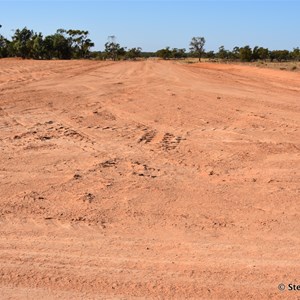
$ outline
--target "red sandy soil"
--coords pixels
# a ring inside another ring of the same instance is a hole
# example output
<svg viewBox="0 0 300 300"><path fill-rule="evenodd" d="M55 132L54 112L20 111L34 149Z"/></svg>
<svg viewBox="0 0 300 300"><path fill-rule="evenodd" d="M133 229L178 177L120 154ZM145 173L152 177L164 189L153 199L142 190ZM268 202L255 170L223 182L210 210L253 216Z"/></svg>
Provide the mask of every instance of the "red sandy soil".
<svg viewBox="0 0 300 300"><path fill-rule="evenodd" d="M299 146L300 74L252 67L202 63L190 65L158 61L120 62L66 61L36 61L8 59L0 61L0 237L0 299L296 299L300 299L300 291L278 291L277 284L300 284Z"/></svg>

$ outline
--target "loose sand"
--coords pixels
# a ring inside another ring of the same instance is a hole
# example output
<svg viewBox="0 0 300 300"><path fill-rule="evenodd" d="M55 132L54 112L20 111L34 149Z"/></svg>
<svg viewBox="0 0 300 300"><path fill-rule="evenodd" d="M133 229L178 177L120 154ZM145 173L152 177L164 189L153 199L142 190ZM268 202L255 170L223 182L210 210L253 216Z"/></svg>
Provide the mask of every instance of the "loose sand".
<svg viewBox="0 0 300 300"><path fill-rule="evenodd" d="M119 62L65 61L31 61L9 59L0 61L0 285L1 299L249 299L299 299L300 292L278 291L278 283L300 284L299 151L300 75L296 73L241 66L202 63L190 65L158 61Z"/></svg>

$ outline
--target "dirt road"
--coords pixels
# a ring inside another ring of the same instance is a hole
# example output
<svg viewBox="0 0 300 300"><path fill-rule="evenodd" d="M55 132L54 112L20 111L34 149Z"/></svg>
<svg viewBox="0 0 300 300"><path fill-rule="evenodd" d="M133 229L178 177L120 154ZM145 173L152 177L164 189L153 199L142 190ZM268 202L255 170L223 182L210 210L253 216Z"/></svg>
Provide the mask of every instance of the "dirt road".
<svg viewBox="0 0 300 300"><path fill-rule="evenodd" d="M8 60L0 60L0 299L296 299L300 299L300 291L278 291L278 284L300 284L299 151L300 74L262 69L252 67L202 63L190 65L173 62L150 61L132 62L50 61Z"/></svg>

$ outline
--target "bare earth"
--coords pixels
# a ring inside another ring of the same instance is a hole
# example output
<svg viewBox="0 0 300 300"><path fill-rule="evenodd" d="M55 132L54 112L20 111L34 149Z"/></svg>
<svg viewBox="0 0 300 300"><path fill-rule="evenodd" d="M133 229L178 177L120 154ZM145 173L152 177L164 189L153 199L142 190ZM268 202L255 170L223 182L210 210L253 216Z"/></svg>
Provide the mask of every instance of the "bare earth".
<svg viewBox="0 0 300 300"><path fill-rule="evenodd" d="M299 177L300 74L252 67L202 63L189 65L172 62L152 61L128 62L59 61L27 61L9 59L0 61L0 299L300 299L300 291L278 291L277 284L300 284L300 250Z"/></svg>

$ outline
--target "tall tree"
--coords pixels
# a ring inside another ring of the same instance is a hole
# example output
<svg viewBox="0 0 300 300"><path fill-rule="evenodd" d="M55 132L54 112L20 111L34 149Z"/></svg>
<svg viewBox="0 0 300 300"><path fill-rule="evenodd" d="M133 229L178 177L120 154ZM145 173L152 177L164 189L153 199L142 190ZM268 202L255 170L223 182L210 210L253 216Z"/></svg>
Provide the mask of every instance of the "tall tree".
<svg viewBox="0 0 300 300"><path fill-rule="evenodd" d="M204 48L205 42L206 42L204 37L193 37L190 43L190 51L196 55L199 59L200 62L202 57L204 52Z"/></svg>
<svg viewBox="0 0 300 300"><path fill-rule="evenodd" d="M15 55L24 58L30 58L31 50L31 39L34 34L34 32L24 27L22 30L18 29L15 32L12 38L13 47L15 52Z"/></svg>
<svg viewBox="0 0 300 300"><path fill-rule="evenodd" d="M0 34L0 58L8 57L9 55L9 51L10 41L5 38L5 37Z"/></svg>
<svg viewBox="0 0 300 300"><path fill-rule="evenodd" d="M59 29L53 36L52 38L53 46L52 44L53 49L53 53L55 58L62 59L70 59L72 56L72 50L71 46L70 41L64 34L62 30Z"/></svg>
<svg viewBox="0 0 300 300"><path fill-rule="evenodd" d="M8 52L8 48L9 42L4 36L0 34L0 58L2 58L7 57L9 53ZM1 23L0 25L0 29L2 27Z"/></svg>
<svg viewBox="0 0 300 300"><path fill-rule="evenodd" d="M88 37L89 33L88 31L80 30L75 30L71 29L65 32L70 36L70 40L73 50L73 54L75 58L86 58L89 54L90 48L94 46L94 44Z"/></svg>
<svg viewBox="0 0 300 300"><path fill-rule="evenodd" d="M37 34L35 34L32 38L32 57L35 59L40 59L44 58L44 42L43 37L41 33Z"/></svg>

